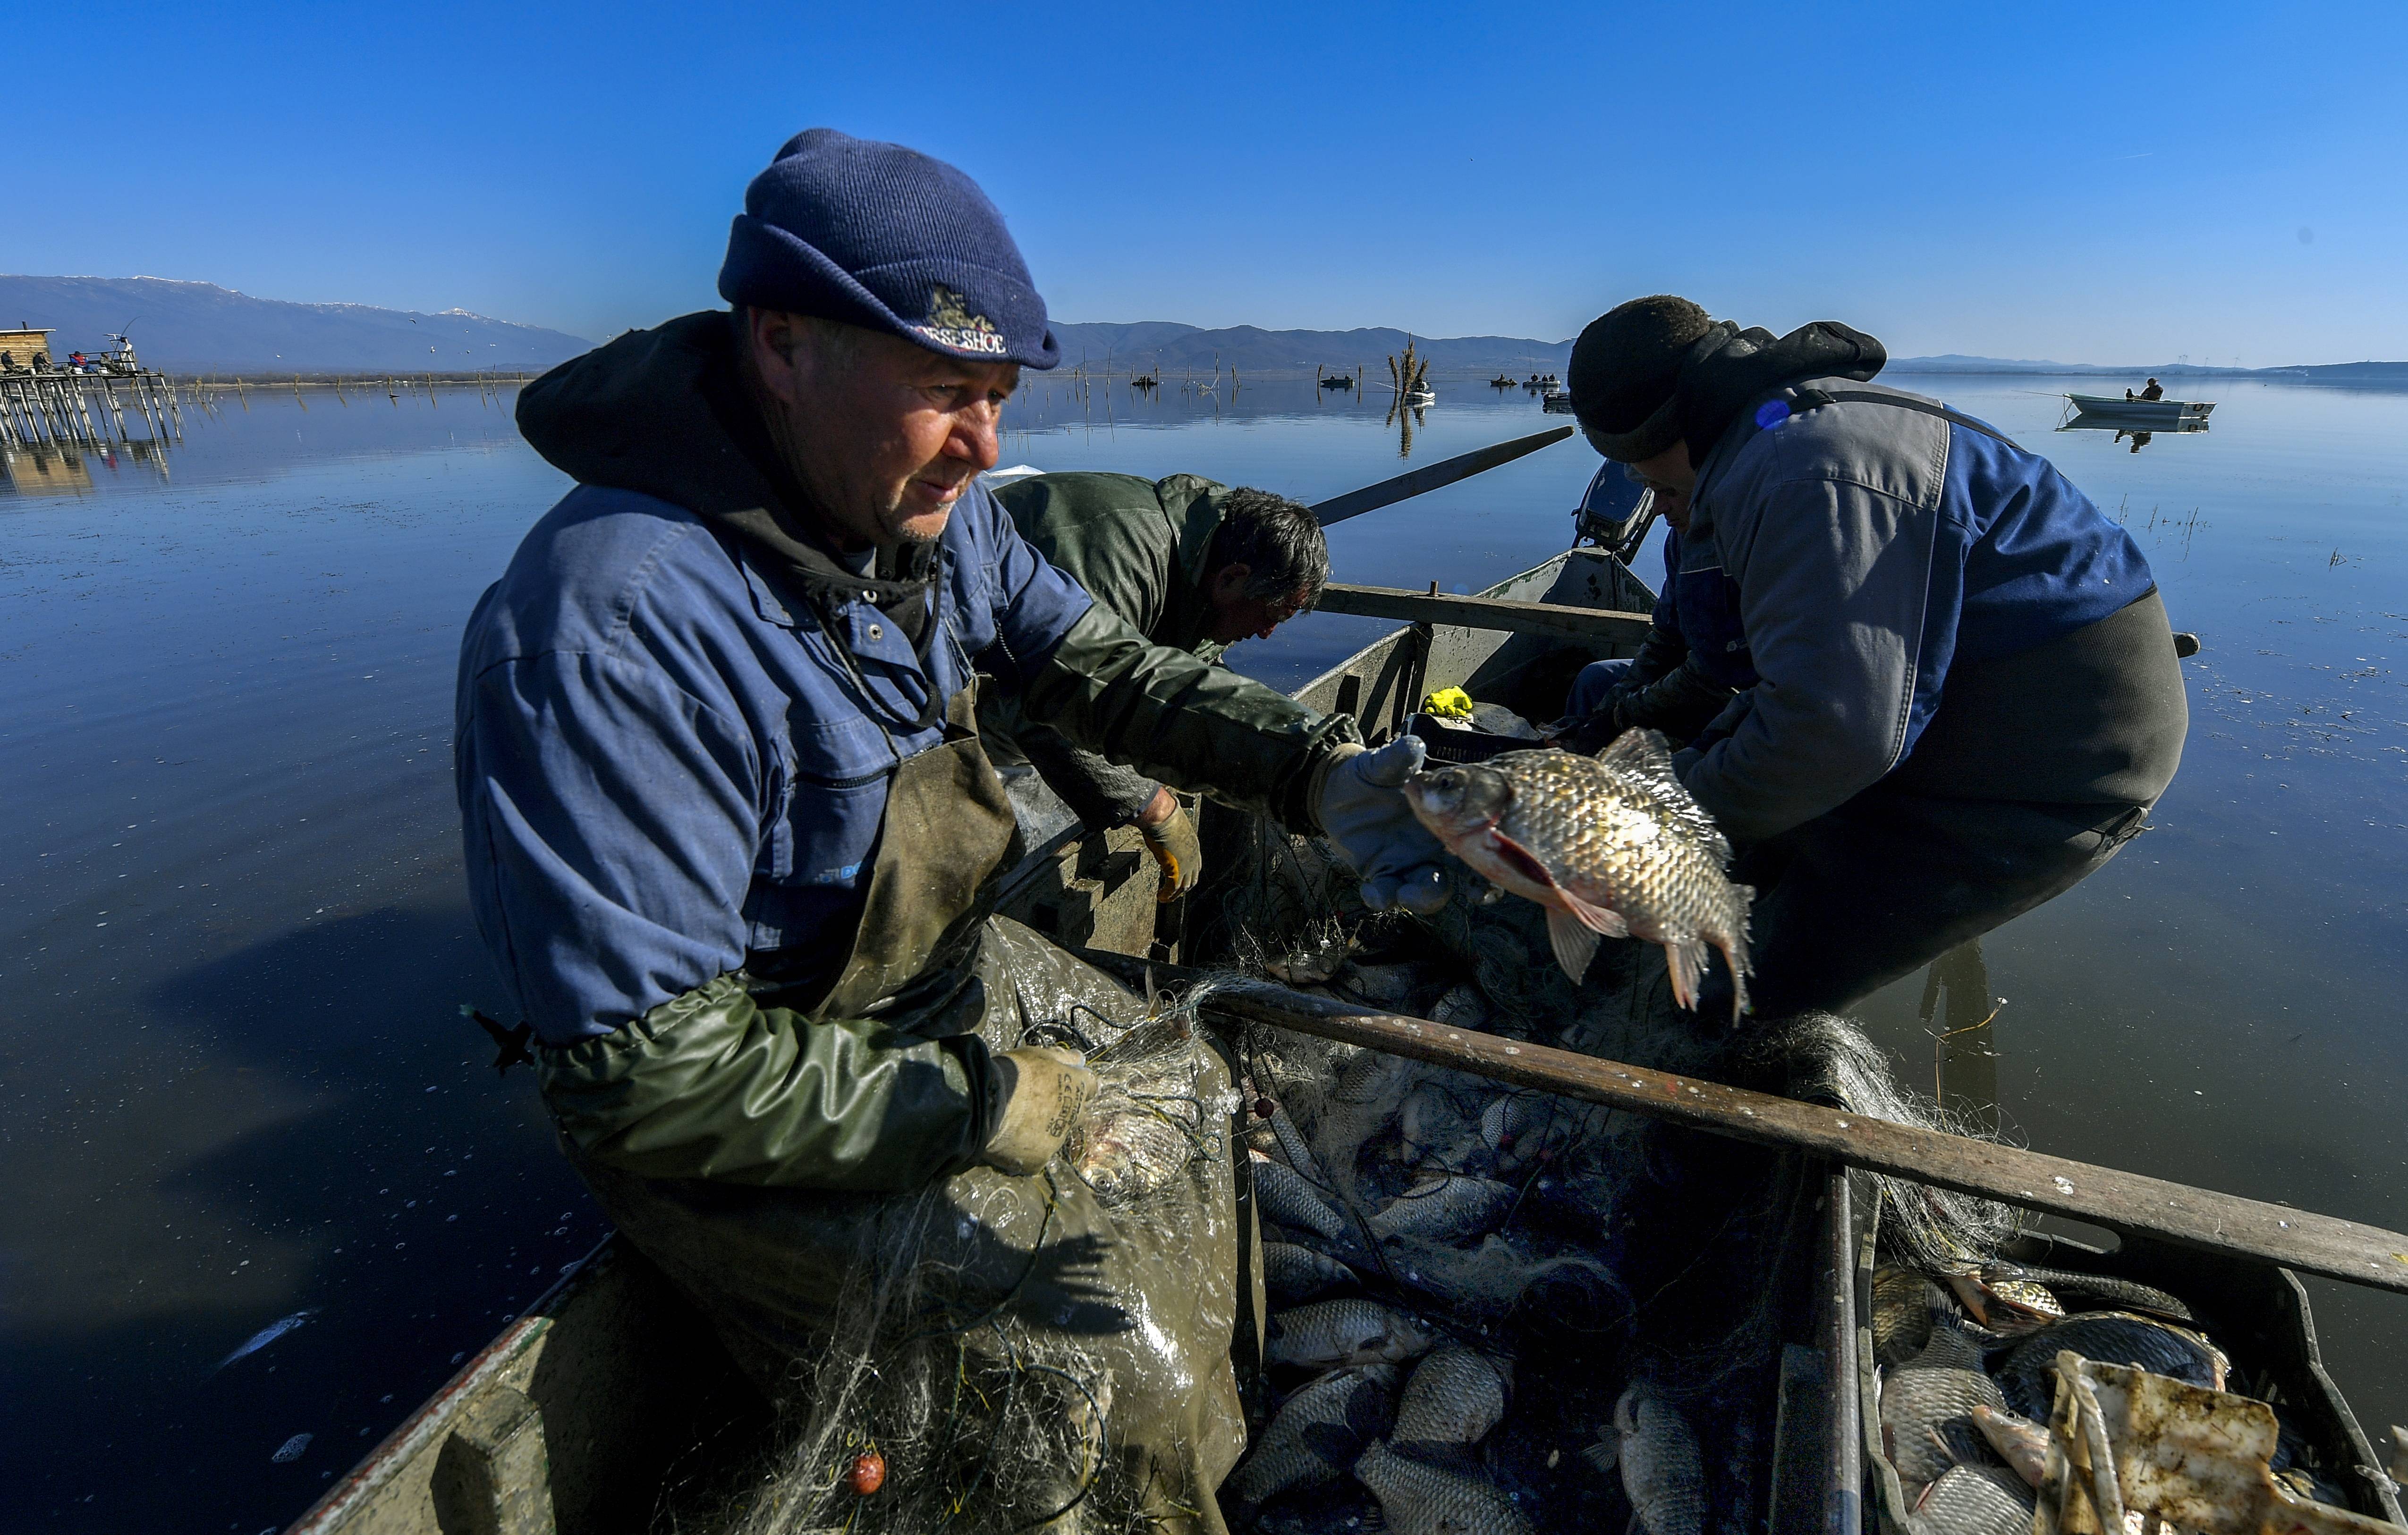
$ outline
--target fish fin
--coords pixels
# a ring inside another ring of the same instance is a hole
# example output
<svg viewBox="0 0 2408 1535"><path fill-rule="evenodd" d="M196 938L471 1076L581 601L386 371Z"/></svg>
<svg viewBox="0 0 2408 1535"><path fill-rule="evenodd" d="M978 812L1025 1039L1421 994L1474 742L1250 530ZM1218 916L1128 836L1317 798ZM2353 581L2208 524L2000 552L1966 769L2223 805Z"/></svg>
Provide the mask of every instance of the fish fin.
<svg viewBox="0 0 2408 1535"><path fill-rule="evenodd" d="M1627 921L1621 915L1601 904L1588 901L1559 886L1557 890L1572 916L1585 928L1606 938L1623 939L1630 936L1630 930Z"/></svg>
<svg viewBox="0 0 2408 1535"><path fill-rule="evenodd" d="M1698 996L1698 982L1708 951L1702 942L1693 937L1680 942L1668 942L1664 945L1669 974L1677 1004L1684 1010L1695 1011Z"/></svg>
<svg viewBox="0 0 2408 1535"><path fill-rule="evenodd" d="M1514 839L1492 829L1490 834L1490 846L1500 860L1531 883L1546 888L1557 888L1557 883L1552 874L1537 857Z"/></svg>
<svg viewBox="0 0 2408 1535"><path fill-rule="evenodd" d="M1620 1447L1618 1436L1610 1436L1582 1449L1580 1455L1592 1468L1601 1474L1612 1472L1618 1463Z"/></svg>
<svg viewBox="0 0 2408 1535"><path fill-rule="evenodd" d="M1559 965L1576 986L1581 982L1600 944L1600 934L1567 910L1552 906L1547 908L1547 930L1551 946Z"/></svg>
<svg viewBox="0 0 2408 1535"><path fill-rule="evenodd" d="M1728 840L1712 816L1699 806L1674 772L1670 750L1663 736L1653 730L1633 730L1626 732L1597 756L1599 762L1646 789L1664 812L1713 854L1718 864L1727 867L1732 855Z"/></svg>

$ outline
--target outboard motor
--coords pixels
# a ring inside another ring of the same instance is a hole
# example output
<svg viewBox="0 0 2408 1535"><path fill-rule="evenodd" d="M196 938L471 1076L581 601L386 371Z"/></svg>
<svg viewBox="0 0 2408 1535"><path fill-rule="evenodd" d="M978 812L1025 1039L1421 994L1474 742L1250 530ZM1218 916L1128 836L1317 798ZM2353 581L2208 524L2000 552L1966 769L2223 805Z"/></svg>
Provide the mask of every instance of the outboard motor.
<svg viewBox="0 0 2408 1535"><path fill-rule="evenodd" d="M1622 464L1608 461L1601 463L1574 512L1575 528L1574 546L1590 545L1605 549L1626 563L1636 555L1655 518L1654 493L1629 476Z"/></svg>

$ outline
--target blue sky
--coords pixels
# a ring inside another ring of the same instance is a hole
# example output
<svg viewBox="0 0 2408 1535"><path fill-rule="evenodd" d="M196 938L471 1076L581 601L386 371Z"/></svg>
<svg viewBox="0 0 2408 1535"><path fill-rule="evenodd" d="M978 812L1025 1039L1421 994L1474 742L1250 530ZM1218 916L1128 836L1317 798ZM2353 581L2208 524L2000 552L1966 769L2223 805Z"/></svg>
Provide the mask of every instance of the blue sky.
<svg viewBox="0 0 2408 1535"><path fill-rule="evenodd" d="M2408 357L2407 6L2190 5L2131 22L2107 6L953 6L458 5L11 6L7 51L88 111L11 110L8 205L38 215L0 231L0 270L203 278L266 297L470 310L597 337L705 305L743 184L788 133L816 123L913 144L969 169L1007 212L1059 318L1564 336L1621 297L1669 289L1749 324L1847 319L1908 354L1952 351L2097 362L2286 362Z"/></svg>

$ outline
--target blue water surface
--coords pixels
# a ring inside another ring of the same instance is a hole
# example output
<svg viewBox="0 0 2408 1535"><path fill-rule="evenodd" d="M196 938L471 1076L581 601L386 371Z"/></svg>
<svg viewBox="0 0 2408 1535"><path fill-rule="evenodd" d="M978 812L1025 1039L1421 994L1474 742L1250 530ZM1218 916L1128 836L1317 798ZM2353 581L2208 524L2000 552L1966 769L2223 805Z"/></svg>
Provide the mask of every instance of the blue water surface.
<svg viewBox="0 0 2408 1535"><path fill-rule="evenodd" d="M490 1045L456 1008L500 999L464 905L448 765L452 662L466 611L565 482L519 441L508 392L249 392L186 405L183 440L158 452L12 457L0 503L0 1528L254 1531L288 1521L604 1232L553 1147L526 1073L495 1075ZM2214 431L2130 447L2103 433L2052 432L2063 410L2045 379L1905 379L2043 449L2141 540L2179 627L2199 631L2188 754L2152 831L2089 883L1987 939L2000 1113L2010 1134L2042 1149L2408 1229L2401 871L2408 836L2408 701L2397 665L2408 632L2408 448L2396 395L2218 380ZM1159 392L1033 377L1011 409L1005 464L1205 475L1317 500L1455 452L1555 424L1527 393L1452 378L1419 417L1300 381L1165 380ZM1472 590L1556 553L1596 459L1578 440L1331 532L1339 579ZM2316 1285L2329 1360L2370 1427L2408 1418L2408 1301ZM1233 653L1235 665L1290 688L1385 630L1383 622L1315 614ZM1929 1086L1934 1052L1917 978L1863 1010L1908 1081ZM316 1307L315 1315L220 1371L216 1363L274 1321Z"/></svg>

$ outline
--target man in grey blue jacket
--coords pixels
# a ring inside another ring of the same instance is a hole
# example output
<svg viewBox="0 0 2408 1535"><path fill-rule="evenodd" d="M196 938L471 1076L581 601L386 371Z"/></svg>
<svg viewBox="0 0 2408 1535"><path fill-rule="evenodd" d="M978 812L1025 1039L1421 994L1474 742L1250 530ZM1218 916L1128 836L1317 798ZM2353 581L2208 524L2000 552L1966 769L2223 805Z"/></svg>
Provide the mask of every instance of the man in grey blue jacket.
<svg viewBox="0 0 2408 1535"><path fill-rule="evenodd" d="M1932 399L1870 383L1887 359L1879 342L1845 325L1820 321L1781 337L1715 320L1688 300L1661 295L1625 303L1586 328L1574 348L1569 384L1585 435L1604 456L1632 466L1682 532L1679 624L1692 650L1745 654L1756 678L1674 761L1685 785L1741 850L1734 876L1758 887L1752 930L1758 1013L1840 1007L2072 887L2135 834L2176 770L2187 721L2183 682L2162 602L2138 547L2044 460Z"/></svg>
<svg viewBox="0 0 2408 1535"><path fill-rule="evenodd" d="M1116 762L1329 836L1362 874L1369 902L1438 900L1437 850L1398 793L1418 743L1366 753L1344 717L1326 718L1196 656L1154 645L1035 552L976 477L996 462L998 415L1022 369L1057 362L1043 306L998 212L961 172L908 149L817 129L794 138L748 191L719 283L730 306L628 334L529 386L518 412L527 440L579 484L536 525L469 620L459 667L455 765L474 916L535 1039L540 1088L570 1157L623 1231L692 1297L762 1386L903 1457L866 1382L906 1380L923 1367L1028 1412L1065 1443L1017 1445L1009 1485L931 1440L888 1468L889 1497L926 1499L927 1526L976 1493L1006 1528L1081 1505L1169 1528L1220 1529L1211 1494L1244 1443L1228 1353L1244 1296L1223 1061L1193 1040L1091 1068L1085 1050L1117 1042L1142 1004L992 908L1017 846L1015 817L975 729L979 673L1016 691L1026 716ZM1072 1160L1099 1087L1191 1109L1192 1158L1138 1191ZM901 1337L876 1326L875 1307L908 1296ZM834 1522L843 1511L794 1509L799 1523Z"/></svg>

